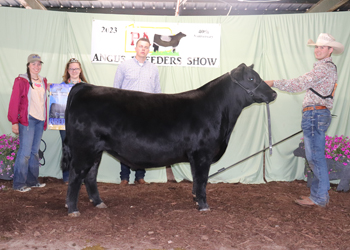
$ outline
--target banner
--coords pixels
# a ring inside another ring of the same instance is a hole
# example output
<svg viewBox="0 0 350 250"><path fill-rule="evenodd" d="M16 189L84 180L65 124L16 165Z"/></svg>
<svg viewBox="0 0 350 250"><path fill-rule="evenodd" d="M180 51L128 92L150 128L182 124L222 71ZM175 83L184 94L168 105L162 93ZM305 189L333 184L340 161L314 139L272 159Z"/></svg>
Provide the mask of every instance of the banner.
<svg viewBox="0 0 350 250"><path fill-rule="evenodd" d="M49 117L48 128L54 130L65 130L65 116L64 118L68 95L73 85L74 84L68 84L63 83L59 84L50 84L50 90L49 95L50 99L49 110Z"/></svg>
<svg viewBox="0 0 350 250"><path fill-rule="evenodd" d="M135 47L138 39L144 37L149 39L151 44L149 53L147 59L158 66L183 66L206 67L220 67L220 50L221 28L221 24L204 24L182 23L140 23L120 21L93 20L92 25L91 61L94 63L101 63L118 64L135 56Z"/></svg>

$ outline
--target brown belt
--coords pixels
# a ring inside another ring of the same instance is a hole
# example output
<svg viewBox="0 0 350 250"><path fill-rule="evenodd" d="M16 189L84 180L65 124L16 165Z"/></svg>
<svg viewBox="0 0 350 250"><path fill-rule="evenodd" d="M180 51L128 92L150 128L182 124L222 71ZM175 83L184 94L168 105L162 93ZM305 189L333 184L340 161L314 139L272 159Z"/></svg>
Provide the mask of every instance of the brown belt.
<svg viewBox="0 0 350 250"><path fill-rule="evenodd" d="M310 107L305 107L303 110L303 112L311 110L318 110L327 109L327 107L325 106L308 106Z"/></svg>

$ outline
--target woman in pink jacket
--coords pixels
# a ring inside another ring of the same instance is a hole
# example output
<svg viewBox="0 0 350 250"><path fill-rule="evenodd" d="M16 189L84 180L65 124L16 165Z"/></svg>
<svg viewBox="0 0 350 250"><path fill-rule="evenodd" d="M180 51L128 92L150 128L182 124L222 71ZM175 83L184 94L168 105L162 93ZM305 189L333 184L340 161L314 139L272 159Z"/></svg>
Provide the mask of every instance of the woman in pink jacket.
<svg viewBox="0 0 350 250"><path fill-rule="evenodd" d="M42 65L41 57L35 53L28 56L27 70L27 74L20 74L15 80L9 105L8 115L8 119L12 124L12 132L19 135L20 145L15 162L14 168L13 189L22 192L30 191L32 187L44 187L45 185L38 182L39 170L39 157L38 153L43 132L47 126L46 110L47 104L46 96L47 84L47 79L39 75Z"/></svg>

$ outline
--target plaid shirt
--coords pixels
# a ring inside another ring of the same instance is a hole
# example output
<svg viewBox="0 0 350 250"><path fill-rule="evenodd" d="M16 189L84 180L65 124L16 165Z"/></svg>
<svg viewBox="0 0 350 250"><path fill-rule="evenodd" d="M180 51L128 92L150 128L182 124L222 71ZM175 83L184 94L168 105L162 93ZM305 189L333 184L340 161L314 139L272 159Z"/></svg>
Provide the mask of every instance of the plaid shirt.
<svg viewBox="0 0 350 250"><path fill-rule="evenodd" d="M318 105L325 106L330 110L333 106L333 99L329 98L323 99L312 92L309 88L313 88L317 92L323 96L326 96L331 94L335 85L337 81L337 71L335 66L331 63L325 63L328 61L332 62L332 58L330 57L318 61L313 65L313 69L309 72L297 78L292 79L288 80L275 80L273 86L281 90L294 93L299 92L306 90L306 93L302 104L303 108L307 106L314 105Z"/></svg>
<svg viewBox="0 0 350 250"><path fill-rule="evenodd" d="M118 66L115 76L114 83L114 87L117 88L138 91L150 93L161 93L161 90L159 80L159 74L158 69L155 65L150 62L146 60L142 65L138 62L136 58L132 58L124 62Z"/></svg>

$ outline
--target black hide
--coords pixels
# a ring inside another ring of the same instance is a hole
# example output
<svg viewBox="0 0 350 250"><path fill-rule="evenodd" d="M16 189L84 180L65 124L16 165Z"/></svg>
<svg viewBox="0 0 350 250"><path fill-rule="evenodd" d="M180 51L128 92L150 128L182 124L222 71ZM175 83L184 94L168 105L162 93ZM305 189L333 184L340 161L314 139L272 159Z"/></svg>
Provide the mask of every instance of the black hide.
<svg viewBox="0 0 350 250"><path fill-rule="evenodd" d="M242 63L229 73L225 74L195 90L176 94L153 94L92 85L84 83L76 84L71 90L68 98L65 116L66 126L66 137L63 148L62 165L63 170L70 169L69 183L67 197L68 213L72 216L78 216L77 201L80 188L83 178L90 198L96 207L106 207L98 194L96 178L103 150L135 169L166 166L176 163L183 162L190 162L193 179L193 192L196 198L200 210L209 210L206 200L206 187L210 166L214 162L218 161L226 150L230 136L239 115L244 108L255 102L259 103L263 102L268 103L274 100L277 95L259 76L253 69L253 65L249 67Z"/></svg>

